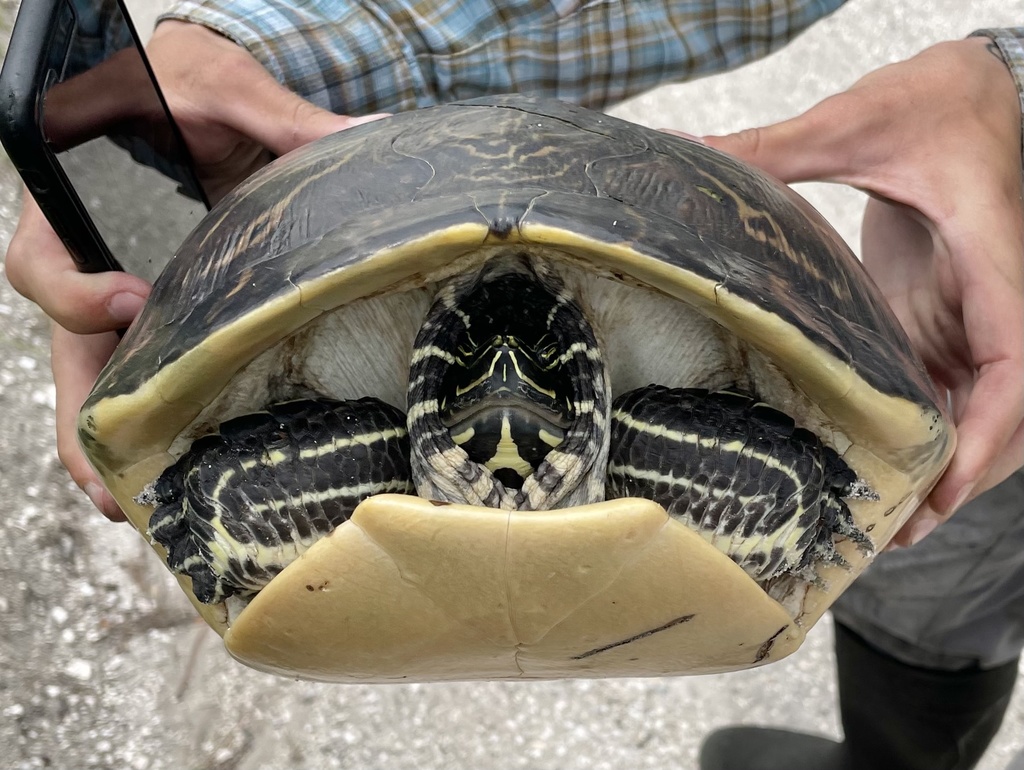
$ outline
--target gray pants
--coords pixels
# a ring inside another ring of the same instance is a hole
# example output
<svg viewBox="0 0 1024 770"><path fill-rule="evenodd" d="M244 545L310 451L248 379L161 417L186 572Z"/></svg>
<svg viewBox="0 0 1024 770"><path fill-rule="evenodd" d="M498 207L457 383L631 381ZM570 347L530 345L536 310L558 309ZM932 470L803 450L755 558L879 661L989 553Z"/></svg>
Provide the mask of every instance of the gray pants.
<svg viewBox="0 0 1024 770"><path fill-rule="evenodd" d="M992 668L1017 658L1024 647L1024 470L1019 471L997 487L968 504L917 546L880 554L868 570L845 592L832 609L836 620L849 627L875 647L906 663L935 669L956 670L973 667Z"/></svg>

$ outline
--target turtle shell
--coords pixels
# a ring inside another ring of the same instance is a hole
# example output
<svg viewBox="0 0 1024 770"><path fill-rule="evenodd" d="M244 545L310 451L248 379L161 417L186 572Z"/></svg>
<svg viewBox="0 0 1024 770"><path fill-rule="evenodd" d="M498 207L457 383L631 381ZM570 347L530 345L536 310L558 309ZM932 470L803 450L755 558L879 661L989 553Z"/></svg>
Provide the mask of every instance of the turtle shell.
<svg viewBox="0 0 1024 770"><path fill-rule="evenodd" d="M741 378L836 449L880 499L850 501L854 518L879 551L932 487L952 455L955 434L928 377L880 293L845 244L797 194L760 172L709 147L558 102L508 97L465 102L400 115L324 138L271 164L224 199L188 238L155 284L150 300L101 375L80 416L80 440L87 455L135 525L144 532L151 511L135 499L191 442L227 418L260 409L267 402L315 392L342 399L372 395L403 408L412 342L438 282L510 249L555 262L579 297L607 351L613 392L648 384L713 387ZM728 558L650 501L623 499L549 512L508 512L387 495L365 500L352 518L286 568L244 608L196 605L237 658L260 669L325 680L372 681L678 674L740 669L780 658L798 648L805 633L871 559L846 547L847 568L825 567L821 580L772 598Z"/></svg>

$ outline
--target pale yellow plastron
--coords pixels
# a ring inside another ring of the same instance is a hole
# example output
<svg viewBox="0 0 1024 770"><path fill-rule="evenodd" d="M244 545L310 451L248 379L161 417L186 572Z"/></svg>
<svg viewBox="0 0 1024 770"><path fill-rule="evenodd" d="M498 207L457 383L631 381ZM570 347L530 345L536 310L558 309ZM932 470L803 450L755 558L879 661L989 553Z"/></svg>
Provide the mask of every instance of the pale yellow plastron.
<svg viewBox="0 0 1024 770"><path fill-rule="evenodd" d="M798 648L805 634L792 619L730 560L648 500L625 499L551 512L508 512L457 505L437 506L413 496L382 495L362 502L351 520L315 545L274 580L238 615L224 639L229 653L252 667L276 673L332 681L436 681L454 679L523 679L571 676L652 676L679 672L704 673L743 668L781 658Z"/></svg>

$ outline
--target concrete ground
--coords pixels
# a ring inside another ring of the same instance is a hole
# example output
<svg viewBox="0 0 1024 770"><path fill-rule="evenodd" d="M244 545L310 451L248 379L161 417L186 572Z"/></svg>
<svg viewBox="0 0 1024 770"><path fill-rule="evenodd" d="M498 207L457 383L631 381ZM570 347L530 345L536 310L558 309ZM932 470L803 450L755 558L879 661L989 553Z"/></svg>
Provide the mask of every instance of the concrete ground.
<svg viewBox="0 0 1024 770"><path fill-rule="evenodd" d="M201 624L141 538L126 526L107 523L69 481L56 456L53 439L54 391L48 370L48 321L0 280L0 616L0 766L15 768L81 768L230 770L340 768L528 768L532 770L620 768L694 769L701 737L717 727L741 722L788 726L838 737L830 623L818 624L799 653L779 663L751 672L694 678L424 685L334 686L282 680L245 669L225 656L215 635ZM734 74L654 91L614 110L618 115L652 125L676 127L696 134L727 131L788 117L852 83L860 74L943 39L960 37L977 28L1024 21L1021 4L997 0L855 0L780 54ZM863 197L842 189L809 186L802 189L853 244ZM1020 686L1001 731L980 766L984 770L1003 770L1024 745L1024 688ZM5 159L0 162L0 236L7 244L18 212L18 179ZM0 29L9 29L15 5L1 0Z"/></svg>

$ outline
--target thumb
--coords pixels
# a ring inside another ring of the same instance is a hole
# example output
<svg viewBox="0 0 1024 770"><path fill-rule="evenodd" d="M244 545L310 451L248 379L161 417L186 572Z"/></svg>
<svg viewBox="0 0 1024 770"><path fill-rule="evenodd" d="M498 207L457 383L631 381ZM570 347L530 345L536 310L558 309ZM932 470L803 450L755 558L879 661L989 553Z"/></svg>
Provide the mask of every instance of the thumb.
<svg viewBox="0 0 1024 770"><path fill-rule="evenodd" d="M837 181L844 171L840 164L844 154L835 152L837 145L836 127L845 125L836 114L838 106L830 98L799 116L771 125L746 129L727 135L701 137L705 144L739 158L766 171L786 183L819 180Z"/></svg>
<svg viewBox="0 0 1024 770"><path fill-rule="evenodd" d="M388 116L383 114L354 117L338 115L317 106L282 86L261 66L253 62L255 66L250 69L230 105L227 121L239 132L254 139L276 155L282 155L321 137Z"/></svg>

